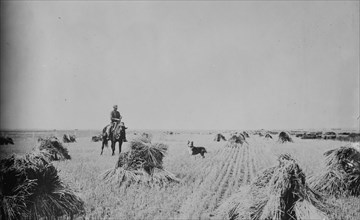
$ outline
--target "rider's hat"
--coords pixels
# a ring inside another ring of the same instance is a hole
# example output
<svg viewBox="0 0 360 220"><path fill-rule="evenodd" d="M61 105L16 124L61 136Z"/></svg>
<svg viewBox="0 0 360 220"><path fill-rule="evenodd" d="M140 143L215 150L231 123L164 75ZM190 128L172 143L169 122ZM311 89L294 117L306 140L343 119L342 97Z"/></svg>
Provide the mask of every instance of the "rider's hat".
<svg viewBox="0 0 360 220"><path fill-rule="evenodd" d="M114 104L113 108L117 108L119 106L115 105Z"/></svg>

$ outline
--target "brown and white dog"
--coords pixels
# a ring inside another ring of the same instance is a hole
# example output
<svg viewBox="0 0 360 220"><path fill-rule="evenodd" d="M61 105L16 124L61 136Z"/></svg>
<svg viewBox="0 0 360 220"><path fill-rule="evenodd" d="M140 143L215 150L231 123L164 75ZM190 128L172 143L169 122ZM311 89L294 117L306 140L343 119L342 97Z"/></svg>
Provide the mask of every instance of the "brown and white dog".
<svg viewBox="0 0 360 220"><path fill-rule="evenodd" d="M195 155L199 154L204 158L205 158L204 154L207 153L206 149L203 147L196 147L193 145L193 141L189 142L191 141L188 141L188 146L189 154L191 155Z"/></svg>

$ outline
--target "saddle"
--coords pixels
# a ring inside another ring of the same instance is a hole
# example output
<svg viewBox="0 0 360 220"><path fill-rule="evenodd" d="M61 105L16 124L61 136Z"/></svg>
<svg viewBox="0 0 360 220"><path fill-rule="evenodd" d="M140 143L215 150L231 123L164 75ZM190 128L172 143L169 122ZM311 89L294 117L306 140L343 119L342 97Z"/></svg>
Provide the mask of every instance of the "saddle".
<svg viewBox="0 0 360 220"><path fill-rule="evenodd" d="M124 140L126 143L125 129L128 129L126 128L123 122L122 122L120 123L115 124L115 126L112 124L107 125L104 130L108 140L110 140L113 135L116 135L116 138L119 139L122 135Z"/></svg>

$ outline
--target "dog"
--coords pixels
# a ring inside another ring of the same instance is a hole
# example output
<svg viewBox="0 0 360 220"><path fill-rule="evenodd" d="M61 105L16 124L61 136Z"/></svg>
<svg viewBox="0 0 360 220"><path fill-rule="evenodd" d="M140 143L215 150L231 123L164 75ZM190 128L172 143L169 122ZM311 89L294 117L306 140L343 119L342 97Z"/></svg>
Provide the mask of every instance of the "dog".
<svg viewBox="0 0 360 220"><path fill-rule="evenodd" d="M199 154L204 158L205 158L204 154L207 153L206 149L203 147L196 147L193 145L193 141L189 142L191 141L188 141L189 154L191 155L195 155Z"/></svg>

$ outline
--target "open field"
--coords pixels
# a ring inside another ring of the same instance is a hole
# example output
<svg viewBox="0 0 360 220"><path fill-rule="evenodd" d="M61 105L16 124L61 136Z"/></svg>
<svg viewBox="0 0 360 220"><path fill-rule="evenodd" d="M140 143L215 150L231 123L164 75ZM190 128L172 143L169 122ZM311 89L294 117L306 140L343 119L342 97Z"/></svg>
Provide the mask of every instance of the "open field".
<svg viewBox="0 0 360 220"><path fill-rule="evenodd" d="M68 149L72 159L67 161L53 162L60 173L61 178L85 201L86 219L207 219L222 202L238 191L240 187L249 184L260 171L276 164L276 156L283 153L289 153L297 160L307 177L322 169L323 153L327 150L350 144L346 142L319 139L313 140L300 139L293 136L294 143L287 143L281 144L277 142L277 135L273 135L274 139L266 139L257 135L250 135L243 147L233 148L225 147L226 142L217 142L213 141L216 132L193 132L187 131L171 134L160 131L150 132L153 136L152 142L159 142L168 145L169 149L164 161L164 168L174 174L181 179L181 183L173 183L163 188L157 187L152 188L140 185L132 185L126 189L104 183L100 176L107 170L114 168L118 157L118 147L116 147L116 156L111 156L111 149L105 149L104 154L100 156L101 142L91 142L91 132L78 136L76 143L64 144ZM329 201L341 207L333 211L332 219L360 219L360 198L346 198ZM37 144L35 135L25 136L18 135L14 139L15 145L0 146L1 158L5 157L13 153L22 154L30 151ZM204 159L199 156L190 156L187 149L187 140L193 140L195 146L205 146L208 152ZM137 136L132 131L127 132L129 141ZM129 143L123 143L123 152L129 150ZM223 133L225 137L229 137L230 133Z"/></svg>

